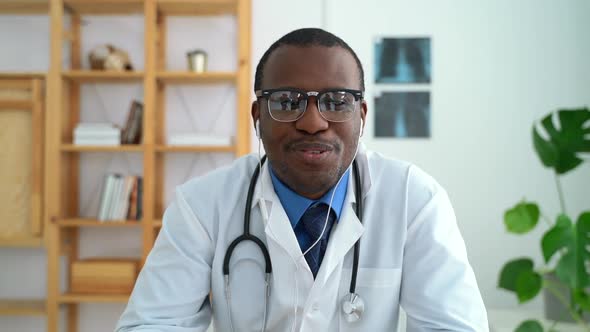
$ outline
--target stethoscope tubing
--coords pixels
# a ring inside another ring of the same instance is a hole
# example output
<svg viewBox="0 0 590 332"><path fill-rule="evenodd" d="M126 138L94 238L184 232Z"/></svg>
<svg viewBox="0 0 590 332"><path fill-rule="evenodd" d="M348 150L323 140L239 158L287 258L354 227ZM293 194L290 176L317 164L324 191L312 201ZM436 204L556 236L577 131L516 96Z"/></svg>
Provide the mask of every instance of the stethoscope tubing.
<svg viewBox="0 0 590 332"><path fill-rule="evenodd" d="M257 237L250 234L250 218L253 195L256 184L260 171L260 165L262 165L266 159L266 155L262 157L261 162L255 169L250 182L246 200L246 203L244 217L244 227L243 234L239 236L231 242L224 258L223 271L224 276L229 276L229 265L231 256L237 245L243 241L251 241L258 245L265 259L265 273L269 274L272 273L272 265L269 253L264 243Z"/></svg>
<svg viewBox="0 0 590 332"><path fill-rule="evenodd" d="M244 214L244 226L243 233L231 242L224 257L223 266L223 272L226 283L229 283L229 265L231 257L237 245L243 241L252 241L258 246L264 257L265 261L265 272L268 280L272 270L272 265L267 247L260 239L250 233L250 218L252 201L255 188L261 169L261 165L263 165L266 159L266 155L261 158L260 162L256 167L251 177L246 200L246 204ZM359 169L356 160L352 164L355 182L355 194L356 200L355 213L362 224L363 208L362 185ZM354 243L352 274L349 289L351 295L355 297L357 275L359 262L360 238ZM269 294L267 288L266 297Z"/></svg>

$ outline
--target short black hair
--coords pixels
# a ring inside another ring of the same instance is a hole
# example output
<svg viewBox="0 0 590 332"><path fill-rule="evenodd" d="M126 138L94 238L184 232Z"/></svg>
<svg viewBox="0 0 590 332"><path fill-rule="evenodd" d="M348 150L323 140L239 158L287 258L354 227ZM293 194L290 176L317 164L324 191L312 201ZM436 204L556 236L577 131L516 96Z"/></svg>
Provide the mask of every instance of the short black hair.
<svg viewBox="0 0 590 332"><path fill-rule="evenodd" d="M364 78L364 73L362 65L357 55L347 43L336 35L319 28L303 28L301 29L295 30L285 35L273 43L262 56L256 68L254 86L254 90L260 90L264 74L264 68L271 54L278 48L286 45L304 47L314 46L337 47L341 47L349 52L353 57L357 65L359 73L361 90L365 91Z"/></svg>

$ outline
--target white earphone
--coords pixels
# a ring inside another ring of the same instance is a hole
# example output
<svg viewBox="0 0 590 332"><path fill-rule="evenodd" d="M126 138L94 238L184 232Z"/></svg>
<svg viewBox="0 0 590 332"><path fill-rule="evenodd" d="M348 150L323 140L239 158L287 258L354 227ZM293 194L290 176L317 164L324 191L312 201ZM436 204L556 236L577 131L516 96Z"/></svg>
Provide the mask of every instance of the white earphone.
<svg viewBox="0 0 590 332"><path fill-rule="evenodd" d="M345 318L347 322L352 323L356 322L360 320L365 309L364 301L356 293L352 293L346 295L342 302L341 307ZM297 275L299 267L297 261L305 256L305 255L313 246L317 245L323 234L327 224L328 220L326 217L326 222L322 231L322 235L299 257L294 257L289 255L296 269L294 278L295 294L294 317L296 317L297 311L299 304L299 291ZM265 223L268 223L269 215L264 198L264 183L262 186L262 195L259 200L259 205L261 209L262 218L264 219ZM261 139L260 131L259 118L255 122L255 127L256 135L259 140ZM361 117L361 125L359 133L359 139L363 134L364 122ZM261 163L260 142L258 151L259 157L259 167L262 167ZM351 167L358 152L358 145L349 168ZM291 331L295 331L296 319L294 318ZM333 191L329 206L331 206L335 191ZM336 185L337 187L344 176L341 176ZM270 227L271 234L275 235ZM263 177L260 181L264 181Z"/></svg>
<svg viewBox="0 0 590 332"><path fill-rule="evenodd" d="M256 136L260 139L260 132L259 119L257 119L255 123Z"/></svg>
<svg viewBox="0 0 590 332"><path fill-rule="evenodd" d="M363 134L364 126L364 122L362 118L361 119L360 135L358 136L362 136Z"/></svg>

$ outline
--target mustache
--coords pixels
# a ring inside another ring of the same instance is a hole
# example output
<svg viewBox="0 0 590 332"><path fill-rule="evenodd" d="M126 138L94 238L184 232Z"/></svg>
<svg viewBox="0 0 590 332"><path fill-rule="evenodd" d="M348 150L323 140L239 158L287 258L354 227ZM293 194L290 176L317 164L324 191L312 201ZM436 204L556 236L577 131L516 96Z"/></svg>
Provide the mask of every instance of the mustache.
<svg viewBox="0 0 590 332"><path fill-rule="evenodd" d="M285 145L285 150L305 150L316 149L328 151L332 151L333 150L337 152L341 150L341 145L337 143L320 139L316 139L302 138L300 139L292 140Z"/></svg>

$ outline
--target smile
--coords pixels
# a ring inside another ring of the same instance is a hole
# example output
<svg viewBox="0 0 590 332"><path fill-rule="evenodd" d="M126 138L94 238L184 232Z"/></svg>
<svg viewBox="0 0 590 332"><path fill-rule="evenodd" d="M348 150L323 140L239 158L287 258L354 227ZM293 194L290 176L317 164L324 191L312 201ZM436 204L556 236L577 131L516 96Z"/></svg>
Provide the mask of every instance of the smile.
<svg viewBox="0 0 590 332"><path fill-rule="evenodd" d="M331 146L326 144L312 143L301 143L294 145L292 150L298 158L305 163L316 164L320 162L324 162L332 153L335 149Z"/></svg>

